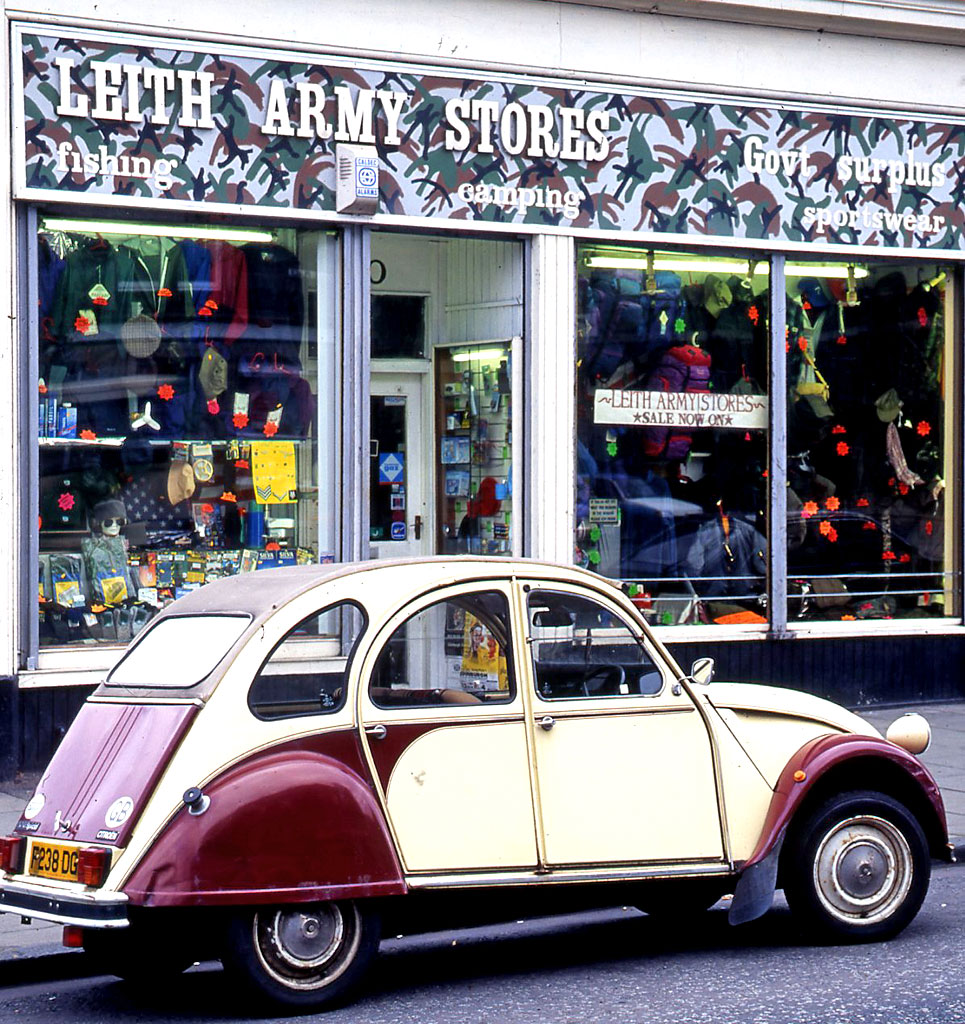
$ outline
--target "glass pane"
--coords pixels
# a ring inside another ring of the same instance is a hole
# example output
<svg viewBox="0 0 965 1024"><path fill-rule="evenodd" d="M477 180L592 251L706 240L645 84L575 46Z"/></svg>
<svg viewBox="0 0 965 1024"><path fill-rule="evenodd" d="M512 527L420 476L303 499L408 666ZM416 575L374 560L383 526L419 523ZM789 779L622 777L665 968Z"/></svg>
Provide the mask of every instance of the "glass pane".
<svg viewBox="0 0 965 1024"><path fill-rule="evenodd" d="M549 592L532 592L528 599L531 646L538 693L545 699L582 698L659 693L663 685L662 676L647 654L636 634L620 616L594 601L572 595Z"/></svg>
<svg viewBox="0 0 965 1024"><path fill-rule="evenodd" d="M178 616L159 622L122 659L109 675L106 687L163 688L169 689L193 687L206 678L240 636L250 621L247 616Z"/></svg>
<svg viewBox="0 0 965 1024"><path fill-rule="evenodd" d="M790 266L788 274L788 555L790 619L858 620L960 615L953 598L957 591L953 517L946 515L954 483L950 463L955 427L951 413L956 377L950 309L951 288L943 268L932 263Z"/></svg>
<svg viewBox="0 0 965 1024"><path fill-rule="evenodd" d="M268 719L330 712L342 707L346 696L347 674L352 654L365 626L364 614L358 606L346 602L313 614L288 634L267 659L252 684L248 699L249 706L257 717Z"/></svg>
<svg viewBox="0 0 965 1024"><path fill-rule="evenodd" d="M425 358L425 310L426 300L425 296L373 294L371 300L371 358Z"/></svg>
<svg viewBox="0 0 965 1024"><path fill-rule="evenodd" d="M766 623L767 395L768 263L755 260L584 246L578 250L577 373L576 560L604 575L629 581L634 601L652 624Z"/></svg>
<svg viewBox="0 0 965 1024"><path fill-rule="evenodd" d="M328 234L301 230L133 224L75 220L69 230L47 230L41 220L39 243L39 581L41 644L126 642L170 601L210 580L240 572L332 558L334 466L324 459L320 489L318 430L326 437L335 418L334 272L336 239Z"/></svg>
<svg viewBox="0 0 965 1024"><path fill-rule="evenodd" d="M418 706L434 704L453 705L511 701L515 694L509 644L509 612L505 596L497 591L458 596L432 605L413 616L395 630L380 654L369 685L369 694L374 704L381 707Z"/></svg>
<svg viewBox="0 0 965 1024"><path fill-rule="evenodd" d="M370 403L371 458L370 463L370 539L374 541L405 541L407 537L406 517L407 487L406 472L407 456L406 429L407 401L404 395L371 396ZM391 555L391 546L383 550Z"/></svg>
<svg viewBox="0 0 965 1024"><path fill-rule="evenodd" d="M440 533L439 552L511 555L512 499L511 457L513 424L511 393L511 350L509 342L456 346L436 349L436 417L439 445L437 468L438 519Z"/></svg>

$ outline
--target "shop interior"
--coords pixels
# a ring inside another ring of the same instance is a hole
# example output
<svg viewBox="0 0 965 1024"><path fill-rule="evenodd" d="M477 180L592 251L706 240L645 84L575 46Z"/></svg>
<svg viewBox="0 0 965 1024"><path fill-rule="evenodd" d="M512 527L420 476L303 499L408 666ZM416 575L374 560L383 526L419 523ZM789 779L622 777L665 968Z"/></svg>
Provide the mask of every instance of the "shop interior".
<svg viewBox="0 0 965 1024"><path fill-rule="evenodd" d="M959 615L954 599L959 562L950 503L955 461L954 387L959 375L953 341L951 281L947 269L933 263L788 261L786 267L786 381L779 395L769 394L769 264L763 259L587 246L580 249L578 270L577 559L603 574L628 581L634 601L658 625L708 623L761 626L767 623L768 484L787 487L788 621L839 621ZM692 410L725 407L739 396L787 403L787 480L770 482L766 416L757 430L740 421L708 427ZM648 423L607 423L599 414L598 389L620 393L614 404L629 402L626 392L647 392Z"/></svg>

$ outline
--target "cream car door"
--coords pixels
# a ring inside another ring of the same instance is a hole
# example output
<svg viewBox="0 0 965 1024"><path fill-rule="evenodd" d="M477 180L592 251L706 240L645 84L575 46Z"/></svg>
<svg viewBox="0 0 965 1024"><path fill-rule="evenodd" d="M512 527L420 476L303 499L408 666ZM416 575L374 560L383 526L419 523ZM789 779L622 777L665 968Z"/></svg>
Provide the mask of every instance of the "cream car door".
<svg viewBox="0 0 965 1024"><path fill-rule="evenodd" d="M724 856L712 744L703 718L685 691L678 692L640 640L640 628L603 597L559 584L540 585L522 584L531 661L532 731L538 783L538 806L544 861L547 866L669 863L720 863Z"/></svg>
<svg viewBox="0 0 965 1024"><path fill-rule="evenodd" d="M536 834L522 695L517 684L511 640L508 585L495 584L471 591L458 587L412 604L388 624L368 661L367 682L359 695L363 739L404 867L408 873L507 871L537 866Z"/></svg>

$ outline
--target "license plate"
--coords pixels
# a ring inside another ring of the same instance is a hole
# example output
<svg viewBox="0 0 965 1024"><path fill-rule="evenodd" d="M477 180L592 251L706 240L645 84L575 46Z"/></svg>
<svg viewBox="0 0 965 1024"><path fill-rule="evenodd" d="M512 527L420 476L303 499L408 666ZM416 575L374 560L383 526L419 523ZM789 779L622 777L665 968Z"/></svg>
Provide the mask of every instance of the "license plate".
<svg viewBox="0 0 965 1024"><path fill-rule="evenodd" d="M78 881L78 849L55 843L43 842L35 840L32 844L27 874L66 881Z"/></svg>

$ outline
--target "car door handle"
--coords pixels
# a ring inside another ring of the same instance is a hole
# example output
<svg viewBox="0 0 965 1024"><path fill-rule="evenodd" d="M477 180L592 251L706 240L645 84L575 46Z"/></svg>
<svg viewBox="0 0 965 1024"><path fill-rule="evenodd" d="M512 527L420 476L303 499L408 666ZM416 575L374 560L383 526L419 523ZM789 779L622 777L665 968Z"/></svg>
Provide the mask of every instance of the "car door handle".
<svg viewBox="0 0 965 1024"><path fill-rule="evenodd" d="M552 716L546 715L540 720L539 725L544 731L549 731L554 727L555 721Z"/></svg>
<svg viewBox="0 0 965 1024"><path fill-rule="evenodd" d="M377 740L382 740L386 738L387 734L387 729L385 725L381 724L366 726L364 732L369 736Z"/></svg>

